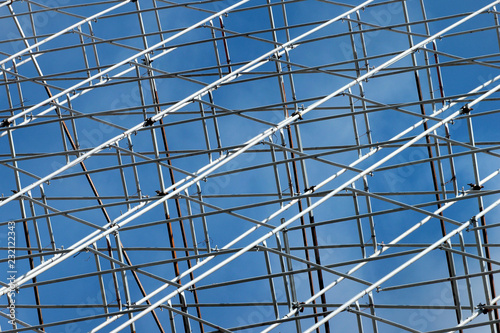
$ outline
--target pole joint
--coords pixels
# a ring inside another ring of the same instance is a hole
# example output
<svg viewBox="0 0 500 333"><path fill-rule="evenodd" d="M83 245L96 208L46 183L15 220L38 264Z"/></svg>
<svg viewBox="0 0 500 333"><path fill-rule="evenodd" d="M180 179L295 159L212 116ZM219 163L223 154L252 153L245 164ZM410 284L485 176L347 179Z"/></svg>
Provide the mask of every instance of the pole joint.
<svg viewBox="0 0 500 333"><path fill-rule="evenodd" d="M12 121L9 121L8 118L4 119L0 124L0 128L3 127L9 127L10 125L11 123L12 125Z"/></svg>
<svg viewBox="0 0 500 333"><path fill-rule="evenodd" d="M169 193L163 190L155 190L155 192L158 194L156 195L161 197L164 196L168 194Z"/></svg>
<svg viewBox="0 0 500 333"><path fill-rule="evenodd" d="M474 109L468 106L470 105L466 104L461 108L460 113L461 115L470 114L470 112Z"/></svg>
<svg viewBox="0 0 500 333"><path fill-rule="evenodd" d="M299 111L295 111L291 116L293 117L298 115L297 121L298 120L303 120L302 115L303 114Z"/></svg>
<svg viewBox="0 0 500 333"><path fill-rule="evenodd" d="M487 314L493 310L491 308L487 308L486 304L479 303L477 307L478 310L483 314Z"/></svg>
<svg viewBox="0 0 500 333"><path fill-rule="evenodd" d="M148 118L146 118L144 122L144 127L152 126L156 121L152 119L152 117Z"/></svg>
<svg viewBox="0 0 500 333"><path fill-rule="evenodd" d="M300 304L297 300L296 302L292 302L292 309L294 310L298 309L300 313L304 311L304 308L305 302L300 302Z"/></svg>
<svg viewBox="0 0 500 333"><path fill-rule="evenodd" d="M304 191L305 194L307 192L310 191L313 193L315 192L315 188L316 186L314 185L312 186L308 187L310 188L305 188Z"/></svg>

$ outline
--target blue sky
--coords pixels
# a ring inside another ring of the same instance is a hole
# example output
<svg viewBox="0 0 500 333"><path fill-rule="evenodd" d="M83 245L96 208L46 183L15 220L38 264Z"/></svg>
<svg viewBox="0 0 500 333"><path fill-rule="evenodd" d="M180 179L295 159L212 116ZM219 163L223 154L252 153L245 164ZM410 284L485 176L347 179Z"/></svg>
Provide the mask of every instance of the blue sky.
<svg viewBox="0 0 500 333"><path fill-rule="evenodd" d="M315 99L332 92L350 81L339 62L346 61L345 45L351 46L348 36L301 44L290 52L291 62L299 65L318 66L333 73L293 74L297 97L307 107ZM265 201L276 191L273 168L268 167L212 178L200 185L208 203L224 208ZM228 110L257 109L247 114L260 120L277 123L283 119L283 111L258 108L282 102L276 77L242 82L254 75L245 75L213 92L214 103ZM184 152L206 148L198 104L193 103L164 119L167 135L171 151ZM74 109L85 114L141 105L141 98L135 82L94 89L71 102ZM325 151L315 147L353 145L352 119L344 117L299 125L302 142L308 154ZM430 176L428 163L381 172L368 179L371 192L432 191ZM367 98L385 104L418 101L412 72L392 76L381 76L364 83ZM59 152L63 150L58 124L50 123L13 131L17 154ZM167 73L215 65L215 58L211 42L182 47L152 62L155 67ZM94 304L99 302L97 278L76 281L41 287L41 298L48 303ZM496 73L496 69L476 64L442 67L445 95L450 96L465 93ZM489 30L437 41L439 51L463 57L497 53L496 32ZM217 288L199 290L200 302L271 302L268 281L259 281L227 287L223 293ZM273 320L270 307L202 308L203 318L224 327L232 327L258 320ZM223 148L238 145L268 128L265 124L233 115L217 118ZM252 252L203 280L198 286L266 274L263 253ZM391 109L369 114L373 142L384 142L420 119ZM207 217L211 246L221 247L252 226L249 222L224 213ZM416 304L451 303L444 283L420 289L374 294L377 303L397 303L403 296ZM425 216L414 211L375 216L377 242L388 242ZM346 10L327 3L304 1L287 7L289 24L327 20ZM125 246L168 246L164 224L157 224L144 228L124 229L119 235ZM408 48L407 36L389 31L376 31L366 35L369 56L403 52ZM264 30L270 28L266 9L233 12L223 19L227 29L239 32ZM139 29L134 14L116 18L104 18L92 23L95 34L103 39L139 34ZM45 76L83 67L83 57L80 48L38 57ZM90 120L78 119L78 134L82 149L93 147L121 133L119 129ZM322 245L359 243L356 222L352 220L317 227ZM233 64L245 63L272 49L272 43L238 37L227 40ZM95 229L61 216L51 218L57 246L66 248ZM390 281L390 286L429 279L429 268L444 264L444 253L435 251ZM204 85L177 78L157 79L161 103L172 103L200 89ZM39 276L42 280L95 271L93 254L82 253ZM55 180L44 186L51 197L93 196L84 176ZM351 196L337 196L314 210L317 223L354 215ZM173 7L160 12L163 30L186 27L208 16L205 12ZM124 194L119 173L114 170L91 175L106 203L118 202L111 197ZM362 19L374 24L398 24L404 22L400 6L372 7L361 13ZM429 18L473 11L489 1L447 3L435 1L426 5ZM398 316L400 323L422 330L442 328L442 322L421 309ZM66 162L63 156L53 156L19 163L22 168L38 176L45 176ZM37 34L52 34L77 20L66 15L41 13ZM407 259L398 257L364 267L355 276L373 282ZM127 58L138 51L104 43L97 46L101 65L110 65ZM258 151L267 146L257 145L256 150L239 157L221 171L272 162L270 151ZM137 168L142 193L151 197L159 187L156 165L149 163ZM328 303L343 303L365 286L349 281L344 281L327 294ZM473 118L478 140L493 141L497 130L490 124L498 122L498 114ZM308 159L306 163L311 186L338 171L338 167ZM404 241L410 243L432 243L440 237L438 221L433 220ZM324 265L360 258L359 248L322 250ZM348 96L338 96L324 104L331 108L309 111L305 120L337 115L344 111L335 108L349 104ZM463 223L478 211L476 201L468 200L451 208L447 216ZM208 162L208 154L173 159L174 167L193 173ZM455 158L459 188L473 180L470 155ZM110 149L85 161L89 170L116 165L116 150ZM141 108L122 116L99 117L129 129L144 120ZM169 251L129 251L133 263L151 262L170 259ZM149 129L131 137L135 151L152 156L153 147ZM237 213L261 221L280 207L276 203L242 210ZM23 86L25 102L30 105L47 98L40 85L27 82ZM63 312L44 311L44 318L48 322L90 314L91 309L69 309ZM96 205L95 200L56 200L49 204L61 211ZM424 147L408 148L386 165L426 158ZM2 164L0 191L7 197L15 187L13 171ZM193 31L168 45L175 46L211 37L209 29L205 27ZM158 207L130 223L127 227L165 220L164 211ZM486 176L498 168L496 157L478 154L480 176ZM0 11L1 40L12 38L9 32L16 31L4 6ZM97 208L71 213L99 226L107 223ZM449 127L453 139L467 143L466 120L462 119ZM347 165L357 158L357 152L327 154L326 160ZM57 327L53 332L86 331L100 323L100 319L71 326ZM2 208L2 222L20 218L19 205L13 202ZM491 15L483 15L453 32L493 24ZM144 269L167 279L174 277L171 263ZM47 44L50 49L78 42L77 34L67 34ZM346 22L339 22L315 34L311 38L346 32ZM409 204L433 201L433 195L390 196ZM331 322L339 327L355 324L355 316L345 312ZM70 9L74 13L85 16L111 6L110 4ZM124 169L129 195L137 195L132 167ZM279 164L280 184L285 194L289 192L285 164ZM36 323L36 314L33 310L18 309L19 319ZM420 20L419 1L409 0L411 21ZM384 149L356 167L367 167L393 150ZM42 247L50 246L45 221L39 219ZM153 329L155 322L148 316L136 322L141 331ZM300 229L287 233L292 246L302 246ZM356 173L349 171L322 190L334 189ZM32 290L25 289L16 297L19 302L33 303ZM4 161L10 152L7 136L0 139L0 152ZM128 209L124 203L107 209L114 219ZM198 243L203 242L202 219L193 218ZM496 102L483 102L473 109L476 113L495 109ZM459 19L430 23L431 32L436 32ZM146 13L145 31L156 31L154 15ZM269 230L262 228L236 246L245 246ZM6 92L2 89L0 103L3 117L9 113ZM72 75L74 80L56 81L61 87L68 87L82 79L82 73ZM214 125L207 120L211 148L217 148ZM372 199L373 211L395 208L390 204ZM216 70L207 75L192 78L206 84L217 79ZM297 290L299 300L306 300L310 294L305 282ZM149 292L160 286L161 282L143 276ZM29 63L22 66L22 75L37 76L34 67ZM365 243L370 237L368 218L361 220ZM141 298L129 272L132 300ZM142 48L142 41L136 39L121 41L131 47ZM390 58L386 56L370 59L370 66L377 66ZM12 53L15 43L3 43L1 52ZM255 71L275 71L275 64L270 62ZM446 277L446 269L436 269L431 275L436 278ZM282 279L275 278L278 295L284 295ZM274 9L277 26L284 25L277 5ZM309 28L303 27L289 31L292 39ZM262 196L241 198L229 196L256 192ZM279 216L286 219L298 212L295 207ZM175 224L176 246L182 246L179 229ZM357 117L360 134L365 133L362 115ZM278 257L271 255L273 270L279 271ZM23 187L33 182L32 177L21 175ZM428 98L426 75L421 70L423 89ZM107 273L105 280L112 300L111 276ZM174 201L168 200L171 217L176 217ZM150 90L144 88L145 104L151 104ZM287 99L291 101L289 78L285 77ZM392 66L411 66L410 57ZM400 332L381 323L380 329L386 332ZM157 311L168 327L167 311ZM396 320L390 312L382 310L377 314ZM26 11L26 5L15 3L16 12ZM170 185L167 168L162 167L166 185ZM19 260L19 270L27 271L27 262ZM272 36L267 32L256 36L269 41ZM416 54L419 65L424 62L424 52ZM493 179L487 188L496 189L499 180ZM276 330L286 331L295 325L288 323ZM415 105L404 108L416 113L421 111ZM412 27L415 32L424 33L423 25ZM337 278L325 272L325 283ZM225 61L222 45L219 41L220 60ZM303 320L303 329L313 324L313 320ZM287 306L280 306L280 316L288 312ZM20 100L12 84L15 105ZM277 38L282 44L286 39L282 31ZM303 251L294 250L292 254L303 258ZM123 163L131 163L131 156L123 156ZM151 37L148 45L156 44L158 37ZM440 55L442 64L453 59ZM216 10L213 3L200 8ZM176 181L186 175L175 171ZM271 237L268 246L275 247L277 242ZM477 263L473 261L471 271L478 271ZM296 277L297 282L306 280L303 274ZM101 260L104 269L110 268L106 260ZM281 145L279 136L275 134L273 141ZM68 173L81 172L76 165ZM270 222L276 227L281 219L277 218ZM480 295L480 287L474 286L474 294ZM433 87L437 89L436 76L433 72ZM294 268L304 268L303 264L294 262ZM355 187L362 189L364 184L358 180ZM116 12L129 11L129 4ZM188 191L192 195L198 191L192 186ZM361 213L366 213L366 205L361 203ZM334 268L343 272L352 266ZM191 293L186 293L189 303L193 302ZM207 265L212 268L222 257ZM43 209L36 207L37 215L43 214ZM188 231L188 245L194 245ZM485 197L485 206L494 200ZM276 153L278 160L284 159L282 153ZM127 148L127 142L121 141L120 147ZM182 120L192 120L184 124L174 123ZM174 321L181 327L180 315ZM246 7L262 3L251 1ZM89 55L91 67L96 61ZM126 69L128 64L110 74ZM454 152L468 150L454 147ZM18 241L23 247L23 239L20 235ZM183 215L188 213L183 202ZM193 331L199 326L192 321ZM144 9L151 4L141 2ZM423 39L415 36L415 44ZM360 142L368 142L365 134ZM200 210L193 204L194 214ZM102 239L97 246L104 247Z"/></svg>

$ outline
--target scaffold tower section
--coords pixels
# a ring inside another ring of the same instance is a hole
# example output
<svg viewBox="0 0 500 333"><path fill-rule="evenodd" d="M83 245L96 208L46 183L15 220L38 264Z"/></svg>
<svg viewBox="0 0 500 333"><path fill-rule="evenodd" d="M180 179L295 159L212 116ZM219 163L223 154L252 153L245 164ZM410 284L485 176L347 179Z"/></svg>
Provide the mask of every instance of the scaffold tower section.
<svg viewBox="0 0 500 333"><path fill-rule="evenodd" d="M0 332L164 332L205 333L228 332L382 333L421 332L500 333L499 301L500 253L500 0L455 1L431 0L108 0L0 0Z"/></svg>

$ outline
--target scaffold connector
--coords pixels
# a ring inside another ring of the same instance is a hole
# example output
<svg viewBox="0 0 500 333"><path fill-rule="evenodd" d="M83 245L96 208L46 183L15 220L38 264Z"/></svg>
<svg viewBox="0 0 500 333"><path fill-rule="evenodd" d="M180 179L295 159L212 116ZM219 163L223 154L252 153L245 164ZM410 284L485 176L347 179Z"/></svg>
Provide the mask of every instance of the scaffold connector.
<svg viewBox="0 0 500 333"><path fill-rule="evenodd" d="M471 217L470 222L474 227L477 223L477 221L476 216L472 216L474 217Z"/></svg>
<svg viewBox="0 0 500 333"><path fill-rule="evenodd" d="M132 309L136 304L136 302L131 302L133 303L127 302L125 305L126 308L128 309Z"/></svg>
<svg viewBox="0 0 500 333"><path fill-rule="evenodd" d="M473 183L469 183L466 185L469 185L471 190L478 191L480 190L485 187L482 185L477 184Z"/></svg>
<svg viewBox="0 0 500 333"><path fill-rule="evenodd" d="M298 309L300 313L304 311L304 308L305 302L293 302L292 304L292 308L293 310Z"/></svg>
<svg viewBox="0 0 500 333"><path fill-rule="evenodd" d="M312 191L310 192L314 193L315 189L316 186L314 185L312 186L308 187L310 188L306 188L304 189L304 193L305 193L309 191Z"/></svg>
<svg viewBox="0 0 500 333"><path fill-rule="evenodd" d="M151 60L147 57L145 57L141 59L141 61L144 65L149 66L150 66L150 64L155 60Z"/></svg>
<svg viewBox="0 0 500 333"><path fill-rule="evenodd" d="M474 109L468 106L470 105L466 104L461 108L460 113L461 115L466 114L468 114Z"/></svg>
<svg viewBox="0 0 500 333"><path fill-rule="evenodd" d="M156 121L152 119L152 117L151 117L149 118L148 118L144 121L144 125L145 127L152 126Z"/></svg>
<svg viewBox="0 0 500 333"><path fill-rule="evenodd" d="M168 192L161 190L157 190L155 191L157 194L157 196L164 196L168 194Z"/></svg>
<svg viewBox="0 0 500 333"><path fill-rule="evenodd" d="M291 116L293 117L297 115L298 115L298 120L303 120L302 115L303 114L299 111L295 111Z"/></svg>
<svg viewBox="0 0 500 333"><path fill-rule="evenodd" d="M8 120L8 118L4 119L0 124L0 128L3 127L9 127L12 122Z"/></svg>
<svg viewBox="0 0 500 333"><path fill-rule="evenodd" d="M486 314L490 312L492 310L487 308L486 309L486 304L479 303L477 307L477 308L482 314Z"/></svg>

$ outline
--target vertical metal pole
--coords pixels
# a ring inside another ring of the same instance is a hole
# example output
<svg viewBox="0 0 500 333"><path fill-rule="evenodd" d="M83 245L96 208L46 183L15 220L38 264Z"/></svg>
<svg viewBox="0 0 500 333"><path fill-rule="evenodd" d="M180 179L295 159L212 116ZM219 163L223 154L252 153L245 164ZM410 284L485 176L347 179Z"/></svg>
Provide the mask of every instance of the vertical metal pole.
<svg viewBox="0 0 500 333"><path fill-rule="evenodd" d="M370 238L372 245L373 251L377 252L377 242L374 218L372 215L372 205L370 196L365 196L365 203L367 211L369 215L368 220L371 233ZM358 25L359 36L364 59L365 59L365 67L367 73L369 70L368 55L362 26L360 22ZM361 67L358 62L360 62L356 45L353 34L351 34L351 41L357 79L361 76ZM372 136L368 114L368 112L363 112L363 116L365 128L365 133L367 142L370 146L372 143ZM361 107L362 111L367 111L368 109L365 99L365 92L363 82L359 82L358 87L360 96L362 97L361 102ZM368 176L363 176L363 186L365 191L369 191ZM375 333L378 333L377 323L374 319L372 321ZM349 19L348 22L348 27L349 31L355 32ZM361 16L358 10L356 13L357 20L361 22ZM362 154L362 150L358 148L358 154Z"/></svg>
<svg viewBox="0 0 500 333"><path fill-rule="evenodd" d="M464 275L468 277L465 278L466 283L469 301L469 305L472 314L474 311L474 306L475 308L473 293L472 289L471 280L468 276L469 274L469 270L466 256L462 256L462 259L464 271ZM465 241L463 235L463 233L459 233L460 250L464 252L466 251L465 246Z"/></svg>
<svg viewBox="0 0 500 333"><path fill-rule="evenodd" d="M211 246L210 237L208 231L208 227L205 215L204 214L205 210L204 206L201 202L203 201L202 191L199 182L196 183L197 194L197 198L200 202L199 206L200 212L202 215L202 223L203 229L206 248L207 253L211 253Z"/></svg>
<svg viewBox="0 0 500 333"><path fill-rule="evenodd" d="M51 249L56 252L56 245L54 235L50 218L50 216L47 216L46 219L47 228L49 235L50 239ZM41 199L44 204L47 205L47 197L46 197L43 185L44 184L40 184L39 187L41 195ZM44 211L45 215L48 215L49 211L46 207L44 207Z"/></svg>
<svg viewBox="0 0 500 333"><path fill-rule="evenodd" d="M24 203L24 199L20 197L19 202L21 212L21 216L23 220L23 227L27 251L28 258L30 269L35 269L34 260L32 256L33 253L31 249L32 247L29 233L29 229L27 221L27 216L25 210ZM37 306L37 313L39 324L42 325L42 330L45 331L43 318L42 311L40 305L40 300L38 288L37 281L36 277L33 277L32 280L34 292L35 302ZM17 169L18 168L17 161L14 161L13 164L16 170L14 170L15 174L16 184L17 192L22 188L21 183L19 172ZM14 160L16 157L14 143L11 131L8 131L9 144L11 151L11 156Z"/></svg>
<svg viewBox="0 0 500 333"><path fill-rule="evenodd" d="M185 201L187 212L187 220L188 218L191 234L191 235L193 250L194 255L197 256L199 255L198 241L197 240L196 234L196 230L193 218L191 217L193 214L190 200L189 199L189 193L187 189L184 191L186 197ZM197 264L199 262L199 258L197 258L196 260Z"/></svg>
<svg viewBox="0 0 500 333"><path fill-rule="evenodd" d="M284 116L289 117L288 109L286 104L287 102L285 84L282 73L281 63L276 60L276 70L279 74L278 79L279 88L283 105ZM274 17L271 5L270 0L267 0L269 17L272 30L273 42L278 43L277 35L275 29ZM292 167L296 194L301 192L296 162L295 160L291 162ZM302 229L302 237L305 248L305 256L307 261L310 261L306 229ZM289 147L294 149L294 145L292 135L292 131L290 125L286 127ZM315 293L314 290L312 271L308 269L309 287L312 296ZM314 226L311 229L314 246L317 246L317 241ZM322 271L318 269L317 273L320 286L323 284ZM319 260L318 251L317 247L314 249L316 262ZM305 165L301 163L303 176L306 177ZM298 206L299 212L302 211L302 201L298 200ZM286 14L285 5L282 4L284 18L286 24ZM310 223L314 223L314 218L311 212L309 215ZM301 225L305 225L305 221L303 217L300 217ZM296 128L297 141L300 138L297 127ZM326 304L326 298L322 296L321 301ZM326 328L326 332L329 332L329 327L327 323ZM291 158L294 159L295 154L291 152ZM314 307L312 312L317 313L316 307ZM317 323L317 318L315 315L314 319ZM305 188L309 186L304 183ZM310 204L310 199L308 198L308 204ZM298 109L295 102L295 109ZM309 263L306 267L310 268ZM289 76L292 81L291 74L289 75ZM307 179L308 178L304 178L306 183ZM326 311L325 307L322 311ZM292 85L293 90L293 82Z"/></svg>
<svg viewBox="0 0 500 333"><path fill-rule="evenodd" d="M30 269L35 267L31 249L31 242L24 203L24 199L21 197L19 201L21 216L23 220L23 227ZM16 192L20 191L22 188L20 175L16 158L16 153L14 145L13 135L11 130L7 130L11 158L13 159L14 172L16 185ZM42 312L40 306L40 300L36 277L33 277L32 281L34 285L33 287L35 300L37 306L37 313L39 324L43 326L44 322ZM5 71L3 71L6 91L9 105L11 112L11 116L13 113L13 105L7 75ZM24 108L24 104L21 90L18 82L16 82L22 109ZM14 70L17 74L16 64L15 61L12 61ZM5 69L4 64L1 68ZM40 328L44 331L44 327Z"/></svg>
<svg viewBox="0 0 500 333"><path fill-rule="evenodd" d="M368 144L372 144L371 132L367 109L368 109L365 99L364 100L365 94L363 83L359 82L358 88L361 98L361 110L364 111L363 115L366 137ZM350 37L352 51L356 74L357 79L361 76L361 68L355 40L354 30L349 16L347 18L348 31L351 32ZM373 250L375 253L378 249L374 219L372 214L372 206L370 196L365 196L365 200L371 234L370 235ZM356 143L358 147L361 145L360 137L358 131L355 112L356 112L351 94L351 88L349 88L349 98L352 116L353 126ZM367 51L362 27L361 23L358 23L359 38L360 38L363 55L365 59L365 65L366 71L370 70L367 58ZM361 221L358 217L358 231L363 258L366 257L366 253L364 245L364 239ZM370 304L370 311L373 316L375 316L375 312L373 296L370 292L369 296ZM365 191L369 191L368 179L365 174L363 177L363 185ZM372 318L372 327L374 333L378 333L378 324L376 320ZM357 198L357 193L353 192L356 214L359 213ZM361 16L358 10L356 14L358 22L361 22ZM362 149L358 148L358 158L363 155ZM355 188L355 182L351 185Z"/></svg>
<svg viewBox="0 0 500 333"><path fill-rule="evenodd" d="M281 188L280 176L279 175L278 168L276 164L277 159L276 158L276 154L274 146L270 145L271 158L273 162L273 169L275 178L276 186L276 190L278 195L278 199L282 200L283 194ZM283 284L288 307L291 308L292 304L290 293L290 286L287 279L288 279L286 274L283 274ZM285 261L284 256L279 256L280 267L282 274L286 272ZM282 248L281 239L279 238L279 234L276 234L277 247L279 251L285 250ZM284 202L280 201L280 207L283 207L283 203ZM271 143L273 142L272 137L270 137L269 140Z"/></svg>
<svg viewBox="0 0 500 333"><path fill-rule="evenodd" d="M44 260L42 248L42 243L38 226L38 223L36 217L36 212L35 207L33 201L30 200L29 203L33 223L33 227L35 232L35 237L37 242L38 252L41 254L40 259L41 262L44 262ZM28 197L33 198L32 195L31 190L27 192Z"/></svg>
<svg viewBox="0 0 500 333"><path fill-rule="evenodd" d="M212 20L210 20L209 23L211 34L211 38L212 36L214 50L218 73L219 74L219 78L222 78L223 75L219 52L217 42L214 26Z"/></svg>
<svg viewBox="0 0 500 333"><path fill-rule="evenodd" d="M219 20L221 31L223 44L226 58L228 73L231 73L232 71L231 66L231 62L229 54L229 50L228 48L224 25L222 16L219 16Z"/></svg>
<svg viewBox="0 0 500 333"><path fill-rule="evenodd" d="M100 274L98 276L101 298L103 303L103 307L104 313L109 313L109 309L107 299L103 276L104 275ZM96 264L96 268L97 272L101 272L102 269L101 266L99 255L96 253L94 253L94 259ZM97 243L93 243L92 246L97 252L98 250Z"/></svg>
<svg viewBox="0 0 500 333"><path fill-rule="evenodd" d="M429 161L436 201L439 202L441 199L439 192L439 188L435 166L433 159L432 144L429 136L427 134L425 138L427 146L427 151L430 161ZM452 279L450 283L451 283L452 292L456 311L457 322L460 323L462 318L460 302L460 294L459 296L456 280ZM418 96L420 103L421 114L425 116L426 115L419 73L416 69L414 73ZM408 38L409 46L413 48L413 38L412 38L409 18L406 0L404 0L402 3ZM454 278L455 274L455 267L452 253L445 251L449 276ZM443 220L440 220L441 231L443 236L447 235L445 224ZM415 53L411 53L412 62L414 67L417 67L417 61ZM427 122L423 122L424 131L428 130ZM437 203L438 210L441 206L441 203ZM449 245L451 248L451 242Z"/></svg>
<svg viewBox="0 0 500 333"><path fill-rule="evenodd" d="M484 243L484 251L482 245L480 231L476 229L474 232L476 239L478 255L483 256L489 259L491 258L490 251L488 244L488 240L487 227L481 230ZM489 274L486 281L486 276L482 276L485 295L487 304L490 304L492 299L497 297L496 296L494 281L494 274ZM471 153L475 184L480 184L479 168L476 153ZM470 145L475 147L475 139L473 130L472 119L468 117L466 118L470 144ZM483 261L479 261L481 272L483 272L487 270L491 272L493 269L490 260L486 263ZM491 333L500 333L500 323L491 324ZM496 310L488 313L490 321L494 318L498 320L498 309L494 309ZM482 196L478 196L478 203L479 211L482 212L484 206ZM482 213L480 220L481 226L486 226L485 216Z"/></svg>
<svg viewBox="0 0 500 333"><path fill-rule="evenodd" d="M132 302L130 296L130 294L126 272L125 270L120 270L121 276L122 277L123 289L124 294L127 308L129 308L132 306ZM114 234L116 243L117 249L118 260L123 263L125 262L124 259L122 244L121 243L119 233L117 230ZM136 331L134 322L132 322L130 326L130 329L131 333L135 333ZM133 318L133 313L128 313L128 315L129 319Z"/></svg>

